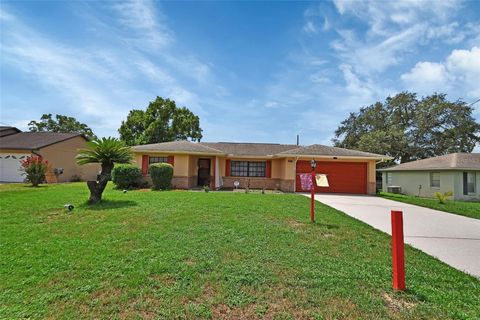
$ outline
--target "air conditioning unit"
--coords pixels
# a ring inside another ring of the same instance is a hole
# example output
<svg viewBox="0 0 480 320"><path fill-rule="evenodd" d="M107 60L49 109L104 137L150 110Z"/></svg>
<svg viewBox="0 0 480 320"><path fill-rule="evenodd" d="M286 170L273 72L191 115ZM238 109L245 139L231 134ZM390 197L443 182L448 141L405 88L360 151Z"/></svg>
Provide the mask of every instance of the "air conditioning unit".
<svg viewBox="0 0 480 320"><path fill-rule="evenodd" d="M401 192L401 186L387 186L387 192L391 193L400 194Z"/></svg>

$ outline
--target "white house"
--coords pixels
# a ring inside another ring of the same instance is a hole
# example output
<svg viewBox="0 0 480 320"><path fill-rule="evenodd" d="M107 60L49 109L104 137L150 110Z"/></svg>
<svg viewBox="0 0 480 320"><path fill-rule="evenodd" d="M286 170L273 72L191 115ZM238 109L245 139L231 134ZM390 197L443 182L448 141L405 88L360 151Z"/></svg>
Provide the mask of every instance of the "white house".
<svg viewBox="0 0 480 320"><path fill-rule="evenodd" d="M409 195L424 197L434 197L435 192L445 192L452 191L454 200L480 200L480 153L453 153L447 155L414 161L379 170L382 172L382 190L387 191L388 187L396 186L401 187L401 193Z"/></svg>

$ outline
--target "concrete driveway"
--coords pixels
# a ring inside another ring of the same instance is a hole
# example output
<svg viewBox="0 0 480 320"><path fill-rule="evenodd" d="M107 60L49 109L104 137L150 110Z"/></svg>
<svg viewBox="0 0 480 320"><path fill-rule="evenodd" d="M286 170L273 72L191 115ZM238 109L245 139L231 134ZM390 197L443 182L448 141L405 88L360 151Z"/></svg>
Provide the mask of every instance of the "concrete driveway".
<svg viewBox="0 0 480 320"><path fill-rule="evenodd" d="M374 196L350 195L316 194L315 199L346 214L364 222L381 231L391 234L390 210L403 210L405 243L423 251L428 254L437 258L455 268L480 278L480 220L447 213L440 211L394 201ZM310 197L309 193L303 195Z"/></svg>

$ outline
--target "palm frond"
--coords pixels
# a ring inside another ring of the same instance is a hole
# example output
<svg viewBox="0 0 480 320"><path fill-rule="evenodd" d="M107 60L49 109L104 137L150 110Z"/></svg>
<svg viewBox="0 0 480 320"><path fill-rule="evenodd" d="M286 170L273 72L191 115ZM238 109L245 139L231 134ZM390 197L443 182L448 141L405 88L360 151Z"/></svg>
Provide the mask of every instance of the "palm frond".
<svg viewBox="0 0 480 320"><path fill-rule="evenodd" d="M95 139L87 143L87 148L80 150L76 157L76 160L79 165L83 165L91 163L101 163L105 164L120 163L129 163L132 161L133 157L130 147L126 146L122 141L112 137Z"/></svg>

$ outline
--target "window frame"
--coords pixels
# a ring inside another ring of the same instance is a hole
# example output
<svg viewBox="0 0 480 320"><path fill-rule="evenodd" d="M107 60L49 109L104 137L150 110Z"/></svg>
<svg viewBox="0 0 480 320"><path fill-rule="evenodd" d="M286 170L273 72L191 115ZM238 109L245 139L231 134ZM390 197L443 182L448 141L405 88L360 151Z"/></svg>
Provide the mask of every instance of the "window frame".
<svg viewBox="0 0 480 320"><path fill-rule="evenodd" d="M267 161L259 161L237 160L230 160L230 176L235 177L259 178L267 178Z"/></svg>
<svg viewBox="0 0 480 320"><path fill-rule="evenodd" d="M393 176L391 172L386 172L386 185L389 186L391 185L393 180Z"/></svg>
<svg viewBox="0 0 480 320"><path fill-rule="evenodd" d="M150 165L156 163L168 163L168 156L148 156L148 165ZM153 161L152 163L151 159L162 159L162 161Z"/></svg>
<svg viewBox="0 0 480 320"><path fill-rule="evenodd" d="M466 190L463 191L464 195L475 195L477 191L476 188L476 179L477 179L475 171L466 171L463 176L464 182L463 180L464 189L466 186ZM473 188L471 192L469 188L470 186L471 183L473 187ZM473 181L469 182L469 177L473 177Z"/></svg>
<svg viewBox="0 0 480 320"><path fill-rule="evenodd" d="M430 188L436 189L440 189L441 187L441 177L440 172L430 172ZM438 179L434 179L434 175L435 175L438 174ZM433 183L434 181L438 181L438 186Z"/></svg>

